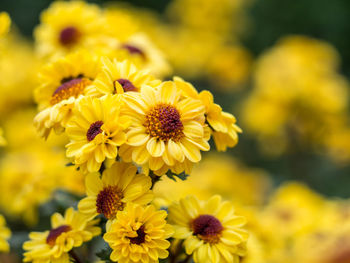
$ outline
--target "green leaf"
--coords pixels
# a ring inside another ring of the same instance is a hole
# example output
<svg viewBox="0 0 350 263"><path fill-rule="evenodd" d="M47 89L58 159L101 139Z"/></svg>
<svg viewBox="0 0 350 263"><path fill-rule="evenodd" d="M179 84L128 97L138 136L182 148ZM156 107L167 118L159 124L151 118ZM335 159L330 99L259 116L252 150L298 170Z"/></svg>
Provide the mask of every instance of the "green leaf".
<svg viewBox="0 0 350 263"><path fill-rule="evenodd" d="M97 255L95 256L99 257L99 258L107 263L111 263L112 261L110 259L110 254L112 253L112 249L109 247L105 247L107 248L103 249L95 254Z"/></svg>
<svg viewBox="0 0 350 263"><path fill-rule="evenodd" d="M172 180L176 181L176 178L174 177L177 177L183 181L186 180L189 175L184 172L180 173L181 174L176 174L174 173L170 170L168 170L166 174L168 178L172 179Z"/></svg>

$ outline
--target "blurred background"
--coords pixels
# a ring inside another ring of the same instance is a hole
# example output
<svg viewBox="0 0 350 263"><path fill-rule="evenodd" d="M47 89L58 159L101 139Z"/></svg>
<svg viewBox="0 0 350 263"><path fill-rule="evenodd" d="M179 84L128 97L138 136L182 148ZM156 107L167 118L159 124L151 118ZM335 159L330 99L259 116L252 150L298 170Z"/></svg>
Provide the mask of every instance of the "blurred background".
<svg viewBox="0 0 350 263"><path fill-rule="evenodd" d="M204 160L195 170L189 181L174 184L166 178L157 185L160 206L164 205L164 199L175 199L192 191L196 185L198 195L205 198L214 193L219 193L237 203L238 209L251 220L250 226L254 233L252 240L255 253L245 262L295 262L320 263L319 259L301 258L305 248L319 242L322 249L329 250L332 244L305 238L300 232L315 235L349 219L350 175L350 124L349 119L350 93L350 2L345 0L163 0L89 1L106 8L116 15L121 31L128 26L145 34L164 55L171 69L160 73L167 80L177 75L192 83L199 90L208 89L214 94L215 102L221 105L224 111L234 114L243 132L239 137L239 144L225 153L204 153ZM82 175L72 169L67 172L61 147L65 141L54 137L46 143L37 138L31 127L35 109L32 93L35 83L34 75L42 63L33 53L33 30L39 23L40 13L49 7L51 0L0 0L0 10L9 13L13 22L12 31L16 32L14 39L7 40L11 45L3 50L0 61L0 125L8 142L2 153L0 174L6 182L0 190L0 206L5 215L16 219L10 221L11 228L18 230L11 242L19 252L27 231L33 226L40 231L48 226L47 218L55 211L62 211L84 193ZM335 240L346 232L348 245L326 263L346 263L350 258L350 228L329 235ZM310 225L327 209L327 221L316 230L309 230ZM259 254L266 243L278 252L270 255ZM28 179L26 187L17 185L25 172ZM296 240L292 257L289 250L290 237ZM282 231L282 237L270 239L274 231ZM11 195L16 197L12 207L8 208L8 199ZM291 220L290 232L284 233L286 222ZM294 219L285 211L293 209L297 212ZM273 218L273 214L280 219L279 226ZM264 221L257 223L258 216L264 216ZM259 212L251 212L250 207L259 208ZM32 196L40 188L41 196ZM47 173L55 180L45 180ZM49 151L41 143L54 148ZM302 227L294 226L296 220ZM342 216L335 218L340 210Z"/></svg>

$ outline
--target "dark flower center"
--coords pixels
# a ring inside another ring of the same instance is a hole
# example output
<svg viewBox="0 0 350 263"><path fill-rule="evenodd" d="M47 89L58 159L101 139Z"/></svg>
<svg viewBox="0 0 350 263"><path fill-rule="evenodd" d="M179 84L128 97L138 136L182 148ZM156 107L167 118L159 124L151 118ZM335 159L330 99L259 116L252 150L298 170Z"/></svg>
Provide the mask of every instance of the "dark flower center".
<svg viewBox="0 0 350 263"><path fill-rule="evenodd" d="M130 54L135 54L139 55L145 59L146 59L146 56L144 52L139 48L135 46L128 44L124 44L120 47L123 49L127 49Z"/></svg>
<svg viewBox="0 0 350 263"><path fill-rule="evenodd" d="M122 87L125 93L126 92L133 91L137 91L138 89L134 86L132 82L131 83L128 79L124 79L122 78L117 80L116 80Z"/></svg>
<svg viewBox="0 0 350 263"><path fill-rule="evenodd" d="M54 92L51 97L50 102L51 105L54 105L58 103L63 100L68 99L71 97L75 97L76 98L83 93L86 87L91 84L91 80L83 77L84 78L76 78L70 79L62 83Z"/></svg>
<svg viewBox="0 0 350 263"><path fill-rule="evenodd" d="M48 237L47 235L46 243L50 245L50 246L54 246L57 238L63 233L71 231L73 229L69 226L67 225L64 225L60 226L51 230L49 233Z"/></svg>
<svg viewBox="0 0 350 263"><path fill-rule="evenodd" d="M145 230L145 228L143 224L136 232L137 232L137 237L129 237L130 243L139 245L145 242L145 238L146 234L144 230Z"/></svg>
<svg viewBox="0 0 350 263"><path fill-rule="evenodd" d="M102 133L102 131L101 126L103 125L103 121L97 121L93 123L92 123L89 128L86 135L88 141L92 141L98 134Z"/></svg>
<svg viewBox="0 0 350 263"><path fill-rule="evenodd" d="M77 43L80 37L80 33L77 29L76 27L71 26L67 27L60 31L59 40L62 45L69 46L73 44Z"/></svg>
<svg viewBox="0 0 350 263"><path fill-rule="evenodd" d="M179 111L173 106L168 104L158 104L149 111L146 115L146 120L144 124L146 128L147 133L154 137L163 141L167 141L171 139L176 142L180 140L183 136L183 129L184 129Z"/></svg>
<svg viewBox="0 0 350 263"><path fill-rule="evenodd" d="M192 227L193 234L197 236L201 239L209 243L215 243L219 242L221 233L223 231L223 227L220 221L215 217L211 215L201 215L197 217L197 218L193 220L191 225Z"/></svg>
<svg viewBox="0 0 350 263"><path fill-rule="evenodd" d="M96 205L97 211L99 214L103 214L107 219L111 219L115 218L117 212L123 210L125 204L121 201L123 199L123 195L122 191L115 186L107 186L101 191L99 193L96 200Z"/></svg>

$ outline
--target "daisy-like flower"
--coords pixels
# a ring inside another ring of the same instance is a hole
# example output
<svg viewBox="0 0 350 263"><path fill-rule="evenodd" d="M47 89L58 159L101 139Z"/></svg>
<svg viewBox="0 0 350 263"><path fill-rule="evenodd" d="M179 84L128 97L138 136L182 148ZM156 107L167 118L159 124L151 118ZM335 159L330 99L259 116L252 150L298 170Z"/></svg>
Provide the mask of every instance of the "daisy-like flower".
<svg viewBox="0 0 350 263"><path fill-rule="evenodd" d="M81 48L89 48L93 42L104 34L105 28L102 12L97 5L92 4L88 4L83 1L55 1L50 7L41 14L40 21L40 25L35 29L34 33L35 39L37 43L38 53L43 56L58 57Z"/></svg>
<svg viewBox="0 0 350 263"><path fill-rule="evenodd" d="M153 195L150 189L152 184L150 177L143 174L137 174L137 168L131 164L116 162L109 168L105 169L101 179L99 173L92 173L87 175L85 181L86 185L87 197L86 197L80 201L78 206L80 212L89 216L94 217L99 214L103 214L106 218L110 220L115 218L118 212L124 210L126 204L130 202L145 205L152 201Z"/></svg>
<svg viewBox="0 0 350 263"><path fill-rule="evenodd" d="M117 218L113 220L111 225L107 227L107 231L103 239L109 244L113 251L110 256L110 259L119 263L137 263L141 262L146 263L154 263L159 262L159 259L167 258L168 254L167 250L171 243L165 239L170 238L173 233L172 227L166 223L167 212L163 211L157 211L153 205L145 207L135 204L129 203L123 212L117 213Z"/></svg>
<svg viewBox="0 0 350 263"><path fill-rule="evenodd" d="M201 159L201 154L200 150L208 151L210 147L208 143L209 138L207 128L208 128L204 123L204 107L201 101L190 98L185 98L181 96L181 91L174 82L168 81L161 84L155 89L145 85L141 89L140 93L131 93L125 94L126 105L129 107L126 111L133 121L127 133L127 142L120 148L120 154L124 161L128 162L132 161L143 166L144 170L150 169L158 175L162 175L169 169L178 174L184 171L190 173L193 163L198 163Z"/></svg>
<svg viewBox="0 0 350 263"><path fill-rule="evenodd" d="M10 249L9 245L7 241L11 235L11 231L6 226L6 222L4 217L0 214L0 251L3 252L8 252Z"/></svg>
<svg viewBox="0 0 350 263"><path fill-rule="evenodd" d="M241 128L236 125L236 118L232 114L222 111L222 109L219 105L214 103L213 95L209 91L205 90L199 93L191 84L178 77L174 77L174 81L182 91L184 96L193 98L201 100L205 107L205 111L206 121L210 128L216 147L218 151L226 151L227 147L234 147L238 142L238 133L242 132Z"/></svg>
<svg viewBox="0 0 350 263"><path fill-rule="evenodd" d="M221 202L221 196L214 196L207 201L200 201L193 196L189 196L173 204L169 208L169 221L173 225L175 233L173 238L184 239L185 252L189 255L193 254L193 258L196 263L208 262L215 263L226 263L239 262L239 257L244 255L244 250L245 244L248 238L248 234L245 230L241 228L245 223L245 219L234 214L233 206L228 202Z"/></svg>
<svg viewBox="0 0 350 263"><path fill-rule="evenodd" d="M25 242L22 249L26 250L23 262L32 262L34 263L49 262L53 263L70 262L69 253L74 247L80 247L83 243L88 241L101 233L101 229L94 225L98 224L98 220L91 221L85 216L76 211L74 211L72 207L66 210L64 218L60 213L53 214L51 218L51 224L52 228L50 231L40 232L31 232L29 235L30 240Z"/></svg>
<svg viewBox="0 0 350 263"><path fill-rule="evenodd" d="M83 95L86 87L91 84L97 75L98 67L98 58L86 51L79 51L57 60L44 67L39 74L40 78L39 80L40 84L38 88L34 91L35 98L39 105L39 109L40 111L34 119L34 123L41 136L47 138L53 128L58 133L63 131L66 124L72 115L72 109L76 100Z"/></svg>
<svg viewBox="0 0 350 263"><path fill-rule="evenodd" d="M98 75L92 85L87 88L86 93L89 96L100 96L108 94L122 94L126 92L137 92L140 90L141 86L145 84L153 87L159 85L161 81L156 79L150 75L148 70L139 70L134 64L127 60L119 62L115 59L112 61L106 57L101 58L102 64L102 71Z"/></svg>
<svg viewBox="0 0 350 263"><path fill-rule="evenodd" d="M67 157L74 158L74 164L79 167L84 171L95 172L99 170L103 161L107 158L110 159L115 159L118 153L118 146L122 145L126 140L126 135L124 131L130 124L130 118L121 114L121 109L123 102L120 96L107 95L100 98L83 97L76 105L73 112L74 115L67 124L66 132L71 142L66 145L67 151L66 150Z"/></svg>
<svg viewBox="0 0 350 263"><path fill-rule="evenodd" d="M3 146L5 146L7 143L6 139L3 137L3 131L1 127L0 130L0 147Z"/></svg>

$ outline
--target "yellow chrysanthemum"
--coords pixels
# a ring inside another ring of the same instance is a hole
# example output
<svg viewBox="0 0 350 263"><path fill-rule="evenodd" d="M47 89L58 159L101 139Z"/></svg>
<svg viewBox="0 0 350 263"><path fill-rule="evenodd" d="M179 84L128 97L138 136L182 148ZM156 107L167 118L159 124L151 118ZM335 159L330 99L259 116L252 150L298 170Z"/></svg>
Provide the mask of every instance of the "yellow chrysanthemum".
<svg viewBox="0 0 350 263"><path fill-rule="evenodd" d="M0 37L3 36L4 36L9 32L11 24L11 19L8 13L4 12L0 12Z"/></svg>
<svg viewBox="0 0 350 263"><path fill-rule="evenodd" d="M238 133L241 133L242 131L236 124L236 118L232 114L222 111L222 109L219 105L214 103L214 99L212 94L209 91L205 90L199 93L191 84L185 81L178 77L174 77L174 81L177 85L183 92L184 96L193 98L201 100L205 107L205 111L206 121L209 125L215 143L218 151L226 151L227 147L233 147L237 144L238 140Z"/></svg>
<svg viewBox="0 0 350 263"><path fill-rule="evenodd" d="M118 153L117 147L126 142L126 135L124 131L129 125L130 121L128 117L121 115L122 99L116 95L107 95L100 98L83 97L77 104L73 112L74 116L67 124L66 132L71 142L67 144L67 157L74 158L74 164L83 169L83 171L95 172L99 170L103 161L107 158L110 159L115 159Z"/></svg>
<svg viewBox="0 0 350 263"><path fill-rule="evenodd" d="M51 129L53 129L57 132L61 132L72 115L72 109L76 100L83 95L86 87L91 84L97 75L98 67L98 58L86 51L78 51L80 52L73 53L57 60L44 67L40 73L39 86L35 91L35 98L39 105L39 110L41 110L34 119L34 123L41 136L46 137L50 134Z"/></svg>
<svg viewBox="0 0 350 263"><path fill-rule="evenodd" d="M184 171L189 174L193 163L198 163L201 159L201 154L199 150L208 151L210 147L208 143L209 138L207 127L204 123L204 107L200 101L190 98L183 98L179 89L174 82L169 81L161 84L155 89L146 85L142 87L140 93L131 93L125 94L126 104L128 107L127 114L132 118L132 123L127 133L128 138L126 144L121 147L120 154L124 161L128 162L133 161L139 165L143 165L145 169L149 168L157 174L162 175L169 169L178 174Z"/></svg>
<svg viewBox="0 0 350 263"><path fill-rule="evenodd" d="M50 7L41 14L40 20L41 24L35 29L34 35L37 43L38 53L43 56L49 56L58 57L81 48L86 48L90 47L92 43L102 35L105 27L102 12L97 5L89 4L82 1L55 1Z"/></svg>
<svg viewBox="0 0 350 263"><path fill-rule="evenodd" d="M0 146L5 146L7 143L6 139L3 137L3 131L0 127Z"/></svg>
<svg viewBox="0 0 350 263"><path fill-rule="evenodd" d="M103 214L106 218L110 220L115 218L118 212L124 210L127 203L131 202L136 203L141 205L145 205L152 201L153 195L150 189L152 184L150 177L142 174L137 174L137 168L131 164L116 162L111 167L104 170L103 174L101 179L99 173L91 173L86 176L86 185L87 197L81 200L78 205L79 211L92 217L94 217L99 214Z"/></svg>
<svg viewBox="0 0 350 263"><path fill-rule="evenodd" d="M49 262L53 263L70 262L69 255L69 251L76 247L80 247L83 243L88 241L101 233L101 229L99 227L95 226L98 220L89 221L88 218L78 212L73 210L73 207L66 210L64 218L60 213L53 214L51 218L51 224L52 228L50 231L40 232L31 232L29 235L30 240L25 242L23 245L23 249L28 251L24 253L24 258L23 262L32 262L34 263Z"/></svg>
<svg viewBox="0 0 350 263"><path fill-rule="evenodd" d="M126 59L130 60L140 68L143 69L147 69L151 71L151 73L158 77L163 77L169 75L172 71L170 66L161 50L154 46L150 39L146 35L142 34L135 34L130 37L121 43L116 41L110 43L111 56L121 61Z"/></svg>
<svg viewBox="0 0 350 263"><path fill-rule="evenodd" d="M102 63L102 71L98 75L92 85L87 88L86 94L90 96L100 96L108 94L122 94L125 92L135 91L139 91L142 85L146 85L153 86L159 85L160 81L155 79L150 75L148 71L144 70L140 70L133 64L130 61L126 60L119 62L115 59L112 61L105 57L101 59Z"/></svg>
<svg viewBox="0 0 350 263"><path fill-rule="evenodd" d="M245 223L245 218L235 215L233 206L228 202L221 202L221 196L214 196L207 201L199 201L195 196L189 196L169 206L169 220L174 227L175 233L173 238L184 239L185 252L189 255L193 254L193 258L196 263L210 262L213 263L226 263L239 262L239 257L245 255L245 244L248 238L248 233L242 227Z"/></svg>
<svg viewBox="0 0 350 263"><path fill-rule="evenodd" d="M110 260L122 263L137 263L141 262L146 263L154 263L159 262L159 259L165 259L168 255L167 249L170 245L170 242L165 239L170 238L173 233L172 227L166 223L167 212L163 211L156 211L155 207L151 205L146 207L130 203L127 206L125 210L117 214L117 219L113 221L111 225L107 228L107 232L104 236L104 240L109 244L113 251L110 256Z"/></svg>
<svg viewBox="0 0 350 263"><path fill-rule="evenodd" d="M4 217L0 214L0 251L3 252L8 252L10 249L9 245L7 241L11 235L11 231L6 226L6 222Z"/></svg>

